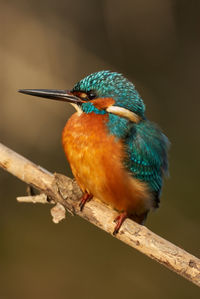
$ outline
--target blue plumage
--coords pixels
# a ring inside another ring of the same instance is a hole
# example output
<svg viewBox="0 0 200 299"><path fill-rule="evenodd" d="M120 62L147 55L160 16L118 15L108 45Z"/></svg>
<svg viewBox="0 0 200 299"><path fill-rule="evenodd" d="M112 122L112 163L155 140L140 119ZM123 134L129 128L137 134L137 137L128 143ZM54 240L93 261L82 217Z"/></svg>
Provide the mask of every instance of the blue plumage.
<svg viewBox="0 0 200 299"><path fill-rule="evenodd" d="M169 142L167 138L160 130L155 124L147 120L146 120L139 123L132 127L128 135L125 139L125 144L127 145L127 149L128 157L125 161L125 165L133 175L135 177L142 181L147 183L150 189L156 196L156 200L159 201L159 198L162 186L163 176L167 173L168 169L167 151L169 146Z"/></svg>
<svg viewBox="0 0 200 299"><path fill-rule="evenodd" d="M145 110L145 106L142 99L139 94L136 90L134 85L123 76L119 73L107 71L99 71L101 72L94 73L88 76L77 83L73 89L73 91L82 91L86 92L95 91L98 97L112 97L117 101L116 106L123 107L138 114L139 116L143 117Z"/></svg>

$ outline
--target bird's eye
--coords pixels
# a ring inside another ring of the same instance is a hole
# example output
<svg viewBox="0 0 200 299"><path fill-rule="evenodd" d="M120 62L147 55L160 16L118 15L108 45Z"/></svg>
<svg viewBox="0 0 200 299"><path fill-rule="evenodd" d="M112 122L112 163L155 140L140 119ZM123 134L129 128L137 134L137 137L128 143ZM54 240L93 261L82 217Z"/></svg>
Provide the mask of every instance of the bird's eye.
<svg viewBox="0 0 200 299"><path fill-rule="evenodd" d="M91 100L97 97L96 96L96 95L94 91L89 91L87 94L89 100Z"/></svg>
<svg viewBox="0 0 200 299"><path fill-rule="evenodd" d="M89 101L93 99L97 98L97 97L96 93L92 90L87 92L83 91L72 91L73 94L78 97L84 101Z"/></svg>

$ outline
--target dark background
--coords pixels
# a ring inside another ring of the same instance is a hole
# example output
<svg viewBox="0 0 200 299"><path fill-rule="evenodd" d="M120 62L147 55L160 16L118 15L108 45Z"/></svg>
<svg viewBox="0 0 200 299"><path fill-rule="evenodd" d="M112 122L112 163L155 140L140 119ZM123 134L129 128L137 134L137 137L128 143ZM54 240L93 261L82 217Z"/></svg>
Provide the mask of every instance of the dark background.
<svg viewBox="0 0 200 299"><path fill-rule="evenodd" d="M148 218L147 225L151 230L195 255L199 256L199 211L200 207L199 192L200 120L199 116L200 70L200 1L141 0L127 1L106 0L102 1L87 0L81 1L50 1L22 0L0 1L0 89L1 93L0 120L0 132L1 142L49 170L69 174L69 169L61 145L61 131L73 110L68 104L38 99L17 93L18 88L40 88L65 89L70 88L85 75L98 70L107 69L121 72L134 82L144 100L147 107L147 116L161 126L171 142L170 159L170 177L165 183L160 209ZM41 298L88 298L150 298L197 298L199 293L197 287L83 220L77 217L71 217L57 225L52 223L48 206L17 204L14 197L25 194L26 185L1 169L0 174L0 298L6 299Z"/></svg>

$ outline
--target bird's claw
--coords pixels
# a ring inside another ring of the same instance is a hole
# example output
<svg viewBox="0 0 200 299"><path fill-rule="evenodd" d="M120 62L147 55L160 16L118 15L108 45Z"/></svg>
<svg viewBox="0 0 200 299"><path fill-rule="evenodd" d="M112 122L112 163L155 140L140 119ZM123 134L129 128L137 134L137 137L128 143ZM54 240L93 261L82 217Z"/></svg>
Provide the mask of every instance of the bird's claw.
<svg viewBox="0 0 200 299"><path fill-rule="evenodd" d="M116 224L115 228L113 232L113 234L115 237L117 233L118 233L121 226L124 221L128 216L127 212L122 212L124 213L120 213L114 220L114 221Z"/></svg>
<svg viewBox="0 0 200 299"><path fill-rule="evenodd" d="M84 193L80 200L79 207L80 207L80 211L82 211L84 206L86 203L87 202L91 200L93 196L92 194L88 194L87 192L85 193Z"/></svg>

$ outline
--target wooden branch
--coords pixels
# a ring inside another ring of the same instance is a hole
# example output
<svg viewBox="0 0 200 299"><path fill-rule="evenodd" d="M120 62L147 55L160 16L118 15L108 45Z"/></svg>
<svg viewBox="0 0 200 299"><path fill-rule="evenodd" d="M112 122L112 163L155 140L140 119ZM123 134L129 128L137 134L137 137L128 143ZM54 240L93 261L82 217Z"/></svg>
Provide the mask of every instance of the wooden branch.
<svg viewBox="0 0 200 299"><path fill-rule="evenodd" d="M112 222L118 213L96 199L92 200L86 204L82 212L81 213L78 204L78 200L81 196L81 191L75 181L63 175L53 174L39 166L38 166L1 144L0 145L0 166L23 181L33 186L47 195L50 200L63 206L72 213L80 216L111 234L112 234L115 224ZM200 260L194 256L157 235L144 226L138 224L129 219L127 219L123 224L119 232L116 237L117 238L130 246L136 249L170 269L200 287ZM58 208L54 213L60 213Z"/></svg>

